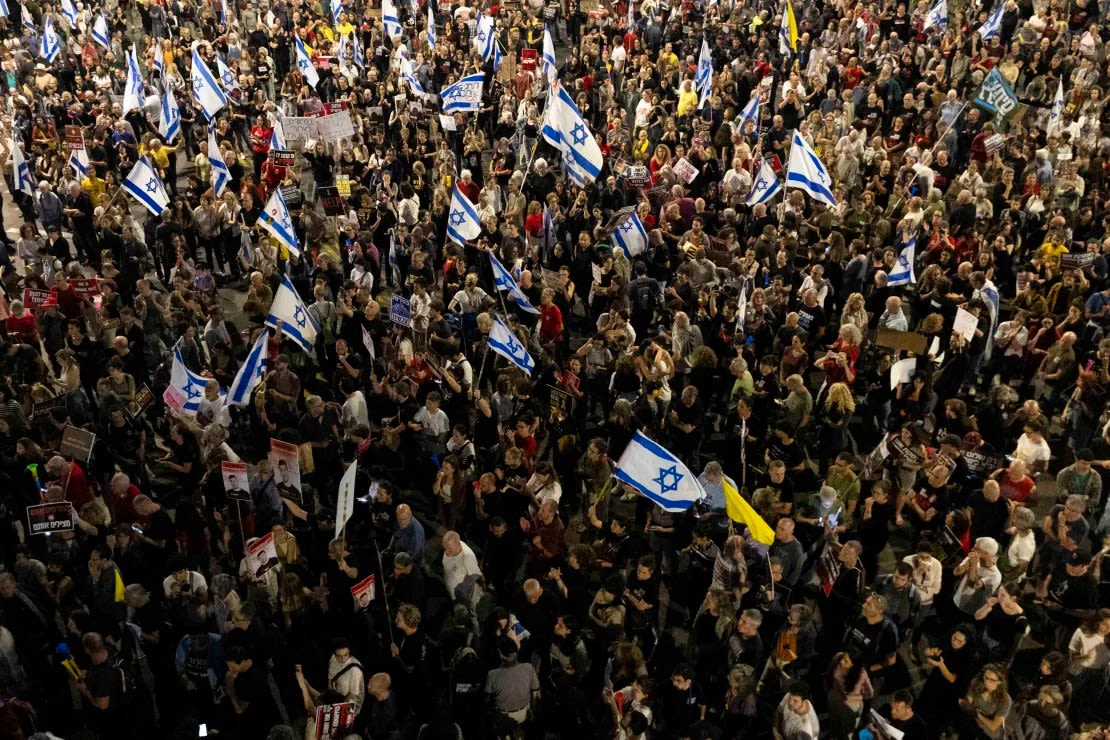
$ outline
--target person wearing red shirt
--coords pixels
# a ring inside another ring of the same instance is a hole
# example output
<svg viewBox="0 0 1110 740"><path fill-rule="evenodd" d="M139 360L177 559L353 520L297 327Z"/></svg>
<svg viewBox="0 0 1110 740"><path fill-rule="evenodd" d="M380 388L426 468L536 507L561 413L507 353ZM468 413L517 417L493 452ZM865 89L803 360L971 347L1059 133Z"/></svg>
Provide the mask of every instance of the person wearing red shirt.
<svg viewBox="0 0 1110 740"><path fill-rule="evenodd" d="M62 456L54 456L47 463L46 467L48 475L54 484L61 487L65 499L72 503L75 510L80 512L83 506L94 499L84 470L75 462L67 462Z"/></svg>
<svg viewBox="0 0 1110 740"><path fill-rule="evenodd" d="M555 342L561 339L564 329L562 312L554 303L554 291L550 289L544 289L541 295L540 315L540 332L541 340L546 343Z"/></svg>
<svg viewBox="0 0 1110 740"><path fill-rule="evenodd" d="M85 300L78 295L64 273L60 271L55 274L55 284L52 290L52 297L60 312L68 319L78 319L82 317Z"/></svg>
<svg viewBox="0 0 1110 740"><path fill-rule="evenodd" d="M36 319L31 311L26 311L21 301L13 300L10 305L10 314L6 320L6 330L10 340L26 344L37 345L38 339Z"/></svg>
<svg viewBox="0 0 1110 740"><path fill-rule="evenodd" d="M1032 506L1036 504L1036 484L1034 479L1027 475L1026 461L1014 458L1008 468L1003 468L994 472L991 477L998 481L1002 497L1009 501Z"/></svg>
<svg viewBox="0 0 1110 740"><path fill-rule="evenodd" d="M134 499L141 494L139 488L132 483L127 475L123 473L118 473L111 477L109 495L106 503L114 523L129 525L138 522L140 518L134 507Z"/></svg>
<svg viewBox="0 0 1110 740"><path fill-rule="evenodd" d="M259 115L250 130L250 145L253 157L254 167L254 173L256 177L260 176L263 162L267 159L273 130L266 116Z"/></svg>

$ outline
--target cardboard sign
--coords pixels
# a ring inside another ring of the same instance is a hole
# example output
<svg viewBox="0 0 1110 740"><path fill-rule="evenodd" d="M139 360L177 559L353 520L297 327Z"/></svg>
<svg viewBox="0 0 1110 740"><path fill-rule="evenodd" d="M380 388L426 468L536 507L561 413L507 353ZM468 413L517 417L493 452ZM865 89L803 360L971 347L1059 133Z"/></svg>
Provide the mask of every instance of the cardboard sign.
<svg viewBox="0 0 1110 740"><path fill-rule="evenodd" d="M89 298L100 294L97 278L78 278L70 281L75 294L82 298Z"/></svg>
<svg viewBox="0 0 1110 740"><path fill-rule="evenodd" d="M225 492L230 499L244 501L250 501L251 497L248 485L248 476L246 463L239 462L221 461L221 475L223 479Z"/></svg>
<svg viewBox="0 0 1110 740"><path fill-rule="evenodd" d="M549 288L557 291L561 285L561 274L559 271L546 268L541 268L541 280L544 288Z"/></svg>
<svg viewBox="0 0 1110 740"><path fill-rule="evenodd" d="M561 421L567 418L570 412L571 402L572 398L570 394L560 389L553 386L548 386L550 394L549 399L549 421L554 422Z"/></svg>
<svg viewBox="0 0 1110 740"><path fill-rule="evenodd" d="M304 141L315 138L317 134L317 118L309 117L284 116L282 119L282 127L287 141Z"/></svg>
<svg viewBox="0 0 1110 740"><path fill-rule="evenodd" d="M350 176L345 174L336 175L336 187L339 194L340 195L345 198L349 198L351 194L351 183Z"/></svg>
<svg viewBox="0 0 1110 740"><path fill-rule="evenodd" d="M66 146L70 151L79 150L83 150L86 148L83 136L83 130L81 126L77 125L65 125L65 134Z"/></svg>
<svg viewBox="0 0 1110 740"><path fill-rule="evenodd" d="M66 500L62 502L41 504L27 507L28 528L31 535L47 535L57 532L73 531L75 524L75 514L72 504Z"/></svg>
<svg viewBox="0 0 1110 740"><path fill-rule="evenodd" d="M1095 256L1092 252L1077 252L1065 254L1061 256L1061 267L1067 269L1081 269L1090 265L1094 262Z"/></svg>
<svg viewBox="0 0 1110 740"><path fill-rule="evenodd" d="M371 574L354 586L351 587L351 592L355 605L356 610L368 608L370 603L375 597L375 576Z"/></svg>
<svg viewBox="0 0 1110 740"><path fill-rule="evenodd" d="M321 204L326 215L331 216L337 216L346 213L346 206L344 198L340 195L337 186L324 186L317 189L316 196L317 202Z"/></svg>
<svg viewBox="0 0 1110 740"><path fill-rule="evenodd" d="M126 405L125 410L127 414L132 420L135 419L145 412L148 407L153 403L154 397L150 388L145 384L139 388L131 401Z"/></svg>
<svg viewBox="0 0 1110 740"><path fill-rule="evenodd" d="M64 428L58 452L63 456L87 463L89 461L96 437L95 433L70 425Z"/></svg>
<svg viewBox="0 0 1110 740"><path fill-rule="evenodd" d="M30 288L24 288L23 295L23 301L25 308L31 309L42 308L52 297L52 292L49 290Z"/></svg>
<svg viewBox="0 0 1110 740"><path fill-rule="evenodd" d="M339 704L325 704L316 708L316 729L315 740L331 740L345 736L353 725L356 715L352 712L353 706L350 702Z"/></svg>
<svg viewBox="0 0 1110 740"><path fill-rule="evenodd" d="M271 447L268 458L272 465L275 485L281 497L291 499L299 503L303 501L299 453L299 449L297 445L271 438Z"/></svg>
<svg viewBox="0 0 1110 740"><path fill-rule="evenodd" d="M350 114L346 110L316 118L318 137L333 142L343 138L352 138L355 132Z"/></svg>
<svg viewBox="0 0 1110 740"><path fill-rule="evenodd" d="M889 348L899 351L908 351L921 356L926 353L928 339L924 336L913 332L905 332L881 328L877 330L875 343L880 346Z"/></svg>
<svg viewBox="0 0 1110 740"><path fill-rule="evenodd" d="M822 553L815 567L815 571L820 579L822 590L827 598L831 594L833 586L839 575L842 567L837 554L830 545L826 544Z"/></svg>
<svg viewBox="0 0 1110 740"><path fill-rule="evenodd" d="M999 455L987 454L976 451L966 451L961 454L967 463L969 475L974 478L980 478L989 475L1003 466L1003 458Z"/></svg>
<svg viewBox="0 0 1110 740"><path fill-rule="evenodd" d="M286 150L277 150L271 149L268 154L269 161L275 166L290 167L294 165L296 156L294 152Z"/></svg>
<svg viewBox="0 0 1110 740"><path fill-rule="evenodd" d="M411 314L411 304L408 298L398 295L392 295L390 302L390 320L402 326L411 327L412 323Z"/></svg>
<svg viewBox="0 0 1110 740"><path fill-rule="evenodd" d="M686 184L690 183L699 175L699 170L685 158L682 158L673 165L672 170L679 179Z"/></svg>
<svg viewBox="0 0 1110 740"><path fill-rule="evenodd" d="M270 570L278 565L277 552L272 533L269 533L249 544L247 550L248 574L256 579L260 579Z"/></svg>

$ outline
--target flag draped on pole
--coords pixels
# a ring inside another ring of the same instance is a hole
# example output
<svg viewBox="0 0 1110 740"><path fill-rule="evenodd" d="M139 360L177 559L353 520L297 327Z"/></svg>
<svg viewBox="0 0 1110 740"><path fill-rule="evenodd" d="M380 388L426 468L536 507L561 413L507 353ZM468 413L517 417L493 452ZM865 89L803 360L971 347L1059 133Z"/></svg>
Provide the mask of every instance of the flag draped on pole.
<svg viewBox="0 0 1110 740"><path fill-rule="evenodd" d="M912 236L905 243L897 259L895 267L890 272L888 276L887 285L891 287L912 284L916 282L914 271L916 236Z"/></svg>
<svg viewBox="0 0 1110 740"><path fill-rule="evenodd" d="M208 149L207 156L212 172L212 186L218 198L230 180L230 169L224 160L215 137L215 128L210 125L208 133Z"/></svg>
<svg viewBox="0 0 1110 740"><path fill-rule="evenodd" d="M224 399L224 404L230 406L245 406L249 404L254 390L262 380L268 363L268 357L267 346L271 331L267 328L262 330L243 364L236 375Z"/></svg>
<svg viewBox="0 0 1110 740"><path fill-rule="evenodd" d="M403 53L399 55L399 64L402 79L406 82L415 95L425 96L425 90L416 77L412 62Z"/></svg>
<svg viewBox="0 0 1110 740"><path fill-rule="evenodd" d="M944 32L947 28L948 23L947 16L947 0L936 0L928 12L923 25L923 31L935 27Z"/></svg>
<svg viewBox="0 0 1110 740"><path fill-rule="evenodd" d="M92 27L91 35L94 41L110 51L111 45L111 37L108 25L104 14L101 12L97 17Z"/></svg>
<svg viewBox="0 0 1110 740"><path fill-rule="evenodd" d="M636 432L618 461L615 478L629 485L666 511L675 512L686 511L696 502L705 497L705 492L697 478L680 459L641 432Z"/></svg>
<svg viewBox="0 0 1110 740"><path fill-rule="evenodd" d="M562 152L565 171L568 177L581 188L596 180L604 163L603 155L599 146L570 95L562 85L558 85L547 103L541 133L546 141Z"/></svg>
<svg viewBox="0 0 1110 740"><path fill-rule="evenodd" d="M285 247L292 254L299 257L301 253L299 242L290 214L280 189L275 189L269 198L265 207L258 217L256 224L271 234L280 245Z"/></svg>
<svg viewBox="0 0 1110 740"><path fill-rule="evenodd" d="M340 25L342 15L345 9L340 0L332 0L331 7L333 21L333 25L337 30Z"/></svg>
<svg viewBox="0 0 1110 740"><path fill-rule="evenodd" d="M495 316L488 337L488 346L498 354L504 357L521 370L530 375L536 365L525 347L499 316Z"/></svg>
<svg viewBox="0 0 1110 740"><path fill-rule="evenodd" d="M6 0L0 0L0 17L10 17L10 10Z"/></svg>
<svg viewBox="0 0 1110 740"><path fill-rule="evenodd" d="M226 95L232 96L240 87L237 77L220 55L216 55L217 68L217 72L221 87Z"/></svg>
<svg viewBox="0 0 1110 740"><path fill-rule="evenodd" d="M352 46L352 58L355 65L361 69L365 67L366 65L365 55L357 34L352 34L352 38L351 42Z"/></svg>
<svg viewBox="0 0 1110 740"><path fill-rule="evenodd" d="M193 372L185 364L179 349L175 349L171 367L170 386L173 390L183 401L182 410L189 413L196 413L199 409L204 396L204 390L211 379Z"/></svg>
<svg viewBox="0 0 1110 740"><path fill-rule="evenodd" d="M1063 79L1062 76L1058 82L1058 86L1050 112L1047 129L1051 133L1056 133L1060 127L1062 122L1062 115L1064 107L1064 94Z"/></svg>
<svg viewBox="0 0 1110 740"><path fill-rule="evenodd" d="M191 78L194 100L202 110L207 118L212 119L227 105L228 100L200 54L198 46L194 46L192 52L192 63Z"/></svg>
<svg viewBox="0 0 1110 740"><path fill-rule="evenodd" d="M271 150L283 151L288 150L287 142L284 134L283 117L280 110L275 110L271 117L271 132L270 146Z"/></svg>
<svg viewBox="0 0 1110 740"><path fill-rule="evenodd" d="M779 50L782 55L792 54L797 52L798 33L794 12L790 0L786 0L779 31Z"/></svg>
<svg viewBox="0 0 1110 740"><path fill-rule="evenodd" d="M356 486L358 462L357 458L347 467L339 483L337 497L334 539L340 539L346 525L353 513L354 504L356 497Z"/></svg>
<svg viewBox="0 0 1110 740"><path fill-rule="evenodd" d="M694 79L695 88L699 94L699 100L698 109L702 108L712 95L713 64L711 52L707 40L703 37Z"/></svg>
<svg viewBox="0 0 1110 740"><path fill-rule="evenodd" d="M88 174L89 162L86 150L84 148L72 150L67 164L73 169L79 180L86 178Z"/></svg>
<svg viewBox="0 0 1110 740"><path fill-rule="evenodd" d="M1019 100L996 66L990 70L977 91L974 103L992 113L1000 120L1015 112L1019 104Z"/></svg>
<svg viewBox="0 0 1110 740"><path fill-rule="evenodd" d="M476 22L475 34L472 41L475 50L481 55L483 60L488 62L494 58L496 47L496 31L494 18L486 13L480 13Z"/></svg>
<svg viewBox="0 0 1110 740"><path fill-rule="evenodd" d="M144 156L137 161L121 185L123 189L156 216L160 216L169 204L169 199L159 175L148 159Z"/></svg>
<svg viewBox="0 0 1110 740"><path fill-rule="evenodd" d="M297 69L314 90L319 82L319 75L311 59L308 54L303 41L300 37L295 35L295 53Z"/></svg>
<svg viewBox="0 0 1110 740"><path fill-rule="evenodd" d="M1006 4L1000 2L984 24L976 31L980 36L984 42L991 37L999 34L1003 15Z"/></svg>
<svg viewBox="0 0 1110 740"><path fill-rule="evenodd" d="M542 57L543 70L548 80L549 87L553 87L558 77L558 73L554 42L549 28L545 25L543 38Z"/></svg>
<svg viewBox="0 0 1110 740"><path fill-rule="evenodd" d="M495 285L500 291L507 291L518 307L522 310L537 315L541 313L530 302L509 272L491 250L488 254L490 259Z"/></svg>
<svg viewBox="0 0 1110 740"><path fill-rule="evenodd" d="M382 18L384 30L389 37L394 40L400 38L403 32L396 6L391 0L382 0Z"/></svg>
<svg viewBox="0 0 1110 740"><path fill-rule="evenodd" d="M462 78L453 84L442 90L440 94L443 104L443 113L451 113L461 111L475 111L480 110L485 76L481 73L475 73Z"/></svg>
<svg viewBox="0 0 1110 740"><path fill-rule="evenodd" d="M467 241L476 239L481 234L481 223L474 204L463 194L456 184L453 189L447 227L447 234L450 239L461 246Z"/></svg>
<svg viewBox="0 0 1110 740"><path fill-rule="evenodd" d="M171 86L167 84L164 89L161 101L159 123L159 132L167 143L172 143L180 132L181 117L179 107L175 95Z"/></svg>
<svg viewBox="0 0 1110 740"><path fill-rule="evenodd" d="M746 201L746 205L751 206L769 201L782 189L782 185L773 169L767 160L763 160L754 180L751 191Z"/></svg>
<svg viewBox="0 0 1110 740"><path fill-rule="evenodd" d="M143 108L145 101L145 87L138 61L136 48L133 44L127 58L127 76L122 105L123 114L126 115L130 110Z"/></svg>
<svg viewBox="0 0 1110 740"><path fill-rule="evenodd" d="M34 196L35 184L31 176L29 165L26 161L23 154L18 137L13 135L12 142L12 157L14 190L23 192L29 196Z"/></svg>
<svg viewBox="0 0 1110 740"><path fill-rule="evenodd" d="M318 324L296 291L288 276L284 275L272 302L265 324L276 331L278 322L282 323L281 331L290 339L296 343L306 352L312 352L319 329Z"/></svg>
<svg viewBox="0 0 1110 740"><path fill-rule="evenodd" d="M78 11L71 0L61 0L61 11L63 16L66 20L72 30L76 30L77 28Z"/></svg>
<svg viewBox="0 0 1110 740"><path fill-rule="evenodd" d="M613 232L614 241L630 259L646 251L648 244L648 236L645 228L637 213L633 211L625 221L617 226Z"/></svg>
<svg viewBox="0 0 1110 740"><path fill-rule="evenodd" d="M433 49L436 47L437 40L435 20L432 2L429 1L427 5L427 23L426 36L429 47Z"/></svg>
<svg viewBox="0 0 1110 740"><path fill-rule="evenodd" d="M59 37L56 32L51 18L47 15L44 28L40 42L39 55L52 64L59 54L61 49L61 42ZM26 6L24 6L24 11L26 14Z"/></svg>
<svg viewBox="0 0 1110 740"><path fill-rule="evenodd" d="M738 120L738 128L743 133L745 124L749 121L753 122L754 128L758 130L760 122L759 120L761 101L761 94L758 89L753 92L752 97L740 113Z"/></svg>
<svg viewBox="0 0 1110 740"><path fill-rule="evenodd" d="M830 206L835 206L837 202L831 190L832 180L826 168L814 151L800 134L794 131L786 180L786 187L801 189L814 198Z"/></svg>
<svg viewBox="0 0 1110 740"><path fill-rule="evenodd" d="M726 507L726 514L732 521L747 527L753 539L765 545L773 544L775 535L774 531L770 526L743 497L733 482L726 477L722 477L722 481Z"/></svg>

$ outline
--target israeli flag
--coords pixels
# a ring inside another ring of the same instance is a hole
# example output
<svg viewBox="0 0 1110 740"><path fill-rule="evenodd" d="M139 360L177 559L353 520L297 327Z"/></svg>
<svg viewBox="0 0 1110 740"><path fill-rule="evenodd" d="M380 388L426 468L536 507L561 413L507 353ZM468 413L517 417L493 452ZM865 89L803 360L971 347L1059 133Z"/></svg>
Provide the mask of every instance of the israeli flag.
<svg viewBox="0 0 1110 740"><path fill-rule="evenodd" d="M21 191L28 195L33 197L35 188L35 184L30 172L29 166L25 159L17 136L13 136L12 141L12 152L13 182L15 191Z"/></svg>
<svg viewBox="0 0 1110 740"><path fill-rule="evenodd" d="M167 143L172 143L180 132L181 117L179 108L172 87L167 84L162 95L160 110L159 132Z"/></svg>
<svg viewBox="0 0 1110 740"><path fill-rule="evenodd" d="M520 309L536 315L540 313L530 302L521 290L512 276L491 250L488 254L490 259L495 285L499 290L507 291Z"/></svg>
<svg viewBox="0 0 1110 740"><path fill-rule="evenodd" d="M562 152L566 174L578 187L584 187L597 179L604 163L603 155L600 148L570 95L560 84L547 104L541 132L545 140Z"/></svg>
<svg viewBox="0 0 1110 740"><path fill-rule="evenodd" d="M554 86L558 76L557 63L555 53L555 49L552 35L549 29L545 26L543 38L543 43L542 60L544 71L547 77L550 86Z"/></svg>
<svg viewBox="0 0 1110 740"><path fill-rule="evenodd" d="M527 374L531 374L535 367L534 361L525 347L499 316L495 316L488 337L488 347L507 360Z"/></svg>
<svg viewBox="0 0 1110 740"><path fill-rule="evenodd" d="M888 275L887 285L891 287L912 284L916 282L914 271L916 236L912 236L904 245L894 267Z"/></svg>
<svg viewBox="0 0 1110 740"><path fill-rule="evenodd" d="M169 204L169 199L159 175L146 157L141 157L135 164L125 179L122 184L123 189L137 200L155 216L160 216Z"/></svg>
<svg viewBox="0 0 1110 740"><path fill-rule="evenodd" d="M294 255L299 257L301 253L300 247L292 219L280 190L276 189L270 196L265 208L258 217L256 224L271 234L281 245L285 247Z"/></svg>
<svg viewBox="0 0 1110 740"><path fill-rule="evenodd" d="M145 87L141 71L138 64L135 46L133 45L127 59L127 77L124 95L122 103L122 109L124 116L132 109L142 109L145 103Z"/></svg>
<svg viewBox="0 0 1110 740"><path fill-rule="evenodd" d="M222 25L226 27L229 25L229 19L230 15L227 3L227 0L221 0L220 7L220 16L219 20Z"/></svg>
<svg viewBox="0 0 1110 740"><path fill-rule="evenodd" d="M290 339L297 343L305 352L312 353L319 328L318 324L296 291L288 276L283 274L281 283L274 297L265 325L277 331L277 321L282 323L281 331Z"/></svg>
<svg viewBox="0 0 1110 740"><path fill-rule="evenodd" d="M760 127L760 120L759 120L761 100L761 93L757 89L748 103L741 112L737 121L737 126L739 131L743 133L745 125L748 121L752 121L757 132Z"/></svg>
<svg viewBox="0 0 1110 740"><path fill-rule="evenodd" d="M833 181L824 165L809 145L796 130L793 136L785 187L802 189L813 198L834 207L837 203L831 189Z"/></svg>
<svg viewBox="0 0 1110 740"><path fill-rule="evenodd" d="M427 5L427 27L426 36L429 46L433 49L435 48L437 41L436 27L432 2L429 1Z"/></svg>
<svg viewBox="0 0 1110 740"><path fill-rule="evenodd" d="M694 79L695 88L699 93L699 101L698 108L701 109L712 95L713 63L710 48L704 36L703 38Z"/></svg>
<svg viewBox="0 0 1110 740"><path fill-rule="evenodd" d="M63 16L67 21L71 29L76 30L77 26L78 13L76 8L71 0L61 0L61 12Z"/></svg>
<svg viewBox="0 0 1110 740"><path fill-rule="evenodd" d="M1062 115L1064 107L1064 90L1062 76L1058 82L1058 86L1050 113L1047 128L1049 132L1054 132L1059 128L1062 121Z"/></svg>
<svg viewBox="0 0 1110 740"><path fill-rule="evenodd" d="M351 36L352 38L353 63L361 69L366 66L366 62L364 52L358 38L357 32Z"/></svg>
<svg viewBox="0 0 1110 740"><path fill-rule="evenodd" d="M401 72L402 79L409 85L414 94L421 96L426 94L424 88L417 79L415 75L412 63L409 59L402 54L399 59L399 63Z"/></svg>
<svg viewBox="0 0 1110 740"><path fill-rule="evenodd" d="M271 117L271 126L272 132L270 142L270 150L284 151L288 150L287 142L284 135L283 116L280 111L275 110Z"/></svg>
<svg viewBox="0 0 1110 740"><path fill-rule="evenodd" d="M336 54L340 64L349 63L351 59L350 43L349 34L345 34L339 37Z"/></svg>
<svg viewBox="0 0 1110 740"><path fill-rule="evenodd" d="M311 59L308 54L302 39L298 36L294 35L295 41L295 53L297 68L310 86L315 89L319 81L319 75Z"/></svg>
<svg viewBox="0 0 1110 740"><path fill-rule="evenodd" d="M218 198L230 180L230 170L223 158L216 140L214 127L210 125L208 133L208 149L207 156L212 172L212 186Z"/></svg>
<svg viewBox="0 0 1110 740"><path fill-rule="evenodd" d="M461 246L467 241L475 240L481 233L481 224L474 204L461 192L457 185L453 189L447 228L447 234L450 239Z"/></svg>
<svg viewBox="0 0 1110 740"><path fill-rule="evenodd" d="M743 331L746 319L747 303L747 284L745 283L742 287L741 293L738 299L738 310L736 319L735 330L738 335Z"/></svg>
<svg viewBox="0 0 1110 740"><path fill-rule="evenodd" d="M637 213L633 211L628 218L613 231L613 235L616 245L620 247L629 259L645 252L648 244L648 235L644 226Z"/></svg>
<svg viewBox="0 0 1110 740"><path fill-rule="evenodd" d="M221 56L216 55L217 67L217 72L222 90L227 96L232 96L234 92L240 89L237 77L225 62Z"/></svg>
<svg viewBox="0 0 1110 740"><path fill-rule="evenodd" d="M751 206L769 201L782 189L782 185L773 169L767 161L763 159L745 204Z"/></svg>
<svg viewBox="0 0 1110 740"><path fill-rule="evenodd" d="M224 406L245 406L249 405L253 392L262 380L266 370L268 362L267 346L270 335L270 329L263 329L233 381L224 399Z"/></svg>
<svg viewBox="0 0 1110 740"><path fill-rule="evenodd" d="M1005 7L1004 3L1000 3L987 20L977 31L983 41L985 41L991 37L999 34L1001 22Z"/></svg>
<svg viewBox="0 0 1110 740"><path fill-rule="evenodd" d="M636 432L618 461L615 477L624 483L631 486L666 511L675 512L685 511L706 495L696 476L676 457L663 447L640 432Z"/></svg>
<svg viewBox="0 0 1110 740"><path fill-rule="evenodd" d="M79 180L86 178L88 176L89 162L87 151L83 148L72 150L67 164L73 169L76 175Z"/></svg>
<svg viewBox="0 0 1110 740"><path fill-rule="evenodd" d="M461 111L476 111L480 109L485 77L483 73L474 73L459 80L441 91L440 95L443 105L443 113L450 113Z"/></svg>
<svg viewBox="0 0 1110 740"><path fill-rule="evenodd" d="M218 112L227 105L228 100L205 62L200 56L198 47L194 46L192 52L192 65L191 76L194 100L203 111L208 120L214 119Z"/></svg>
<svg viewBox="0 0 1110 740"><path fill-rule="evenodd" d="M21 7L21 17L22 23L25 28L33 33L37 32L38 29L33 17L28 9L27 5L24 3Z"/></svg>
<svg viewBox="0 0 1110 740"><path fill-rule="evenodd" d="M401 37L403 32L397 9L392 0L382 0L382 20L384 29L386 33L391 39L395 40Z"/></svg>
<svg viewBox="0 0 1110 740"><path fill-rule="evenodd" d="M342 13L346 10L342 4L341 0L332 0L331 5L333 24L334 27L338 28L340 24Z"/></svg>
<svg viewBox="0 0 1110 740"><path fill-rule="evenodd" d="M164 60L163 51L160 43L156 43L155 48L155 52L153 58L153 64L160 80L164 80L165 78Z"/></svg>
<svg viewBox="0 0 1110 740"><path fill-rule="evenodd" d="M936 0L926 16L923 26L923 31L935 27L944 32L947 28L948 23L947 16L947 0Z"/></svg>
<svg viewBox="0 0 1110 740"><path fill-rule="evenodd" d="M798 39L799 37L796 21L791 2L787 0L783 12L778 35L780 54L787 56L797 52Z"/></svg>
<svg viewBox="0 0 1110 740"><path fill-rule="evenodd" d="M6 0L0 0L0 17L10 17L10 11Z"/></svg>
<svg viewBox="0 0 1110 740"><path fill-rule="evenodd" d="M475 49L481 56L484 61L489 61L493 59L496 47L496 36L495 23L494 18L485 13L481 13L477 19L475 33L472 42Z"/></svg>
<svg viewBox="0 0 1110 740"><path fill-rule="evenodd" d="M42 36L40 40L40 44L39 55L51 63L55 61L59 54L61 49L61 42L59 37L56 32L51 18L47 16ZM23 10L26 12L26 5Z"/></svg>
<svg viewBox="0 0 1110 740"><path fill-rule="evenodd" d="M182 410L189 413L196 413L199 409L208 383L211 379L193 372L186 367L179 349L175 349L171 367L170 386L183 400Z"/></svg>
<svg viewBox="0 0 1110 740"><path fill-rule="evenodd" d="M111 36L107 22L103 13L100 13L94 23L91 33L93 40L105 48L111 50Z"/></svg>

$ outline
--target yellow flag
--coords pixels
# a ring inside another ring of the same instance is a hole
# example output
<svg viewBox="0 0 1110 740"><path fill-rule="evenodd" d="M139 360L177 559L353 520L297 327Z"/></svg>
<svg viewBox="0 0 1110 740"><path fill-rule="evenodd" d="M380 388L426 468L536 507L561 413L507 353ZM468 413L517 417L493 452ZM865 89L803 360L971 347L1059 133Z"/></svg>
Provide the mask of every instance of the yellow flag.
<svg viewBox="0 0 1110 740"><path fill-rule="evenodd" d="M770 545L774 542L774 531L767 523L741 495L737 489L728 478L723 478L722 482L727 514L732 521L747 526L753 539L763 544Z"/></svg>
<svg viewBox="0 0 1110 740"><path fill-rule="evenodd" d="M125 601L126 593L126 588L119 570L117 566L114 573L114 601L117 603L121 603Z"/></svg>

